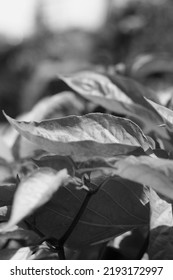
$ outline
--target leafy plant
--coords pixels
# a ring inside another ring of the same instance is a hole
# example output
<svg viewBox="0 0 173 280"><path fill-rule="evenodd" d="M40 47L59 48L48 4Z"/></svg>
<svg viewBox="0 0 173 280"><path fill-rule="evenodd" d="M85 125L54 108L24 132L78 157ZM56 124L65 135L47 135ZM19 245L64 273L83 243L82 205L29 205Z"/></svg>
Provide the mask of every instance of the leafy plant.
<svg viewBox="0 0 173 280"><path fill-rule="evenodd" d="M119 259L143 259L147 255L149 259L173 259L172 240L171 236L172 228L173 173L172 145L173 131L173 112L169 109L148 99L147 89L131 79L108 73L100 73L93 71L82 71L67 77L58 76L71 87L71 92L62 93L42 100L31 112L16 119L4 114L10 125L7 131L2 136L3 145L8 152L8 157L1 153L0 169L1 173L0 192L0 259L103 259L108 258ZM100 113L96 110L98 105L104 107L104 112ZM63 104L63 97L67 103L65 107Z"/></svg>

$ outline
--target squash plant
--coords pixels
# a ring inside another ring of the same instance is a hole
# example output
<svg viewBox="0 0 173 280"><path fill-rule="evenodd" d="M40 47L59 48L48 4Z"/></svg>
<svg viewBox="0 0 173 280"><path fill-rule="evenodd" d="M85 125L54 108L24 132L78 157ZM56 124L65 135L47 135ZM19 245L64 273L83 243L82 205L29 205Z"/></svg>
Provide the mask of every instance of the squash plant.
<svg viewBox="0 0 173 280"><path fill-rule="evenodd" d="M71 90L44 99L38 102L31 111L15 119L3 112L10 126L5 130L1 130L0 169L1 174L0 191L0 259L141 259L173 259L172 218L173 183L173 111L147 98L149 90L134 80L117 75L92 71L82 71L70 75L57 77L65 82ZM101 113L98 108L102 108Z"/></svg>

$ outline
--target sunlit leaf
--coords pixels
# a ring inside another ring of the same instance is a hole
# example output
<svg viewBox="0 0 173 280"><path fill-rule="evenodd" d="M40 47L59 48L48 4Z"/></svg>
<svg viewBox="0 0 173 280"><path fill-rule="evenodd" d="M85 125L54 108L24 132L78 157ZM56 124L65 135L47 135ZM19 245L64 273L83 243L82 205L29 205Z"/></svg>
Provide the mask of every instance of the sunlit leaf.
<svg viewBox="0 0 173 280"><path fill-rule="evenodd" d="M60 77L63 81L67 83L73 90L81 95L85 98L95 103L100 105L109 110L117 114L122 114L134 117L139 120L143 125L146 132L152 131L156 131L161 136L165 138L169 138L165 128L157 126L163 124L163 119L144 97L150 95L146 93L150 90L145 88L141 85L131 79L119 76L109 76L109 78L103 75L97 73L86 71L82 72L78 73L71 76Z"/></svg>
<svg viewBox="0 0 173 280"><path fill-rule="evenodd" d="M43 169L36 171L32 174L23 180L19 185L15 193L13 202L11 215L8 223L2 226L1 230L4 231L19 223L23 219L48 201L51 197L64 182L68 177L66 169L61 170L57 173L52 169L43 168Z"/></svg>
<svg viewBox="0 0 173 280"><path fill-rule="evenodd" d="M153 229L157 227L162 225L173 226L173 220L172 209L172 205L159 197L154 190L151 189L150 192L149 196L150 204L150 210L151 214L150 221L150 229Z"/></svg>
<svg viewBox="0 0 173 280"><path fill-rule="evenodd" d="M140 227L149 223L149 210L146 203L148 201L141 185L119 178L114 178L109 180L105 181L97 193L92 196L88 204L86 209L74 230L67 241L66 245L71 248L78 248L99 242L103 242L134 228ZM59 189L54 195L50 201L31 217L29 219L30 223L34 222L34 225L44 234L58 239L63 236L63 235L69 227L78 212L87 193L84 190L80 191L75 189L73 185L69 185Z"/></svg>
<svg viewBox="0 0 173 280"><path fill-rule="evenodd" d="M150 260L151 259L173 259L173 241L172 237L173 229L173 224L172 205L159 197L151 188L150 193L150 227L150 234L148 252Z"/></svg>
<svg viewBox="0 0 173 280"><path fill-rule="evenodd" d="M173 111L169 109L162 105L156 103L148 99L147 100L158 112L170 127L173 126Z"/></svg>
<svg viewBox="0 0 173 280"><path fill-rule="evenodd" d="M12 161L13 159L13 158L10 148L8 146L2 138L1 136L0 143L0 157L1 157L8 161Z"/></svg>
<svg viewBox="0 0 173 280"><path fill-rule="evenodd" d="M137 157L131 156L119 161L115 164L116 172L116 174L124 178L143 184L153 187L155 190L169 198L173 199L173 161L165 159L152 158L150 157L145 156Z"/></svg>
<svg viewBox="0 0 173 280"><path fill-rule="evenodd" d="M146 151L151 149L151 144L138 126L130 120L113 116L108 114L94 113L78 117L79 116L70 116L65 118L55 119L39 122L41 123L33 122L20 122L6 116L11 125L23 136L32 142L37 144L40 148L59 155L66 155L70 156L74 159L80 161L96 156L110 157L114 155L125 154L134 150L140 146Z"/></svg>

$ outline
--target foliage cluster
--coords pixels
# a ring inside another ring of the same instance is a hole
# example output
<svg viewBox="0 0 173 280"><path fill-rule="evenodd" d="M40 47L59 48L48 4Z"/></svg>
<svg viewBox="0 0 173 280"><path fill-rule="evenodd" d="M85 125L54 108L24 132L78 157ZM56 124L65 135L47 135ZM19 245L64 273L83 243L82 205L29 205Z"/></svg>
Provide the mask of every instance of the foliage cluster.
<svg viewBox="0 0 173 280"><path fill-rule="evenodd" d="M172 239L173 162L172 158L173 144L173 114L172 110L149 99L154 93L134 80L117 74L111 68L98 71L94 70L82 71L65 76L56 77L68 85L69 91L63 91L53 96L41 99L30 111L14 120L4 113L10 125L5 129L1 130L0 168L1 174L0 197L0 259L140 259L144 258L155 259L173 259Z"/></svg>

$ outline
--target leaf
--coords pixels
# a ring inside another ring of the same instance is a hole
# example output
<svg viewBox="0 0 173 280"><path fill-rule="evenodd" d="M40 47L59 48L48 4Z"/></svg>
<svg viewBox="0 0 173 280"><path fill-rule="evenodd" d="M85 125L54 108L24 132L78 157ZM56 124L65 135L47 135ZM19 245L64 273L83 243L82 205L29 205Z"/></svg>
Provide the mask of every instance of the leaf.
<svg viewBox="0 0 173 280"><path fill-rule="evenodd" d="M0 183L2 183L9 180L10 178L11 180L12 174L12 169L10 163L5 160L6 159L0 158Z"/></svg>
<svg viewBox="0 0 173 280"><path fill-rule="evenodd" d="M73 92L67 92L65 91L42 99L33 107L31 111L25 114L20 116L17 118L18 120L33 121L39 121L47 119L62 117L70 115L78 115L82 113L85 109L85 104L86 102L80 98L76 96Z"/></svg>
<svg viewBox="0 0 173 280"><path fill-rule="evenodd" d="M10 241L17 241L20 247L30 246L32 245L36 245L40 242L40 238L34 231L28 230L24 230L18 229L13 231L2 233L0 235L0 248L1 250L6 248L11 249L12 249L12 247L10 243Z"/></svg>
<svg viewBox="0 0 173 280"><path fill-rule="evenodd" d="M166 159L162 159L154 158L143 156L137 158L132 156L131 156L119 161L115 164L116 172L116 174L122 177L139 183L144 184L153 188L160 193L167 197L171 199L173 199L173 161L168 160Z"/></svg>
<svg viewBox="0 0 173 280"><path fill-rule="evenodd" d="M13 159L10 149L6 144L4 140L3 140L1 136L0 143L0 157L1 157L8 161L12 161Z"/></svg>
<svg viewBox="0 0 173 280"><path fill-rule="evenodd" d="M85 101L81 97L77 97L73 92L63 92L42 99L33 107L31 111L28 112L17 117L17 120L34 121L39 121L52 118L63 117L69 115L79 115L89 108ZM25 139L21 138L16 131L12 129L8 129L3 135L4 141L8 143L12 148L12 152L15 159L23 158L28 156L33 155L34 151L39 148L38 147ZM6 154L7 157L7 151Z"/></svg>
<svg viewBox="0 0 173 280"><path fill-rule="evenodd" d="M16 188L16 184L9 184L5 183L7 184L1 184L0 187L0 207L7 205L10 205L12 202L13 198Z"/></svg>
<svg viewBox="0 0 173 280"><path fill-rule="evenodd" d="M166 122L169 127L173 127L173 111L169 109L162 105L156 103L148 99L147 100L158 112Z"/></svg>
<svg viewBox="0 0 173 280"><path fill-rule="evenodd" d="M150 234L148 252L150 260L151 259L173 259L173 238L172 240L173 226L172 205L159 197L151 188L150 191L150 210L151 214L150 221Z"/></svg>
<svg viewBox="0 0 173 280"><path fill-rule="evenodd" d="M45 150L60 155L69 156L76 160L81 161L96 156L110 157L110 156L128 153L135 150L137 147L141 146L146 151L151 149L151 144L138 126L130 120L113 116L108 114L95 113L77 117L79 116L70 116L65 118L55 119L39 122L41 123L31 122L19 122L7 116L6 117L12 126L23 136L32 142L35 143Z"/></svg>
<svg viewBox="0 0 173 280"><path fill-rule="evenodd" d="M125 156L119 157L106 159L100 158L94 158L87 163L81 164L78 168L78 172L82 174L83 173L95 170L101 170L104 174L108 176L112 176L117 175L123 178L145 185L149 186L153 188L158 192L169 198L169 199L173 199L173 161L171 160L158 158L154 158L147 156L141 156L137 157L133 156Z"/></svg>
<svg viewBox="0 0 173 280"><path fill-rule="evenodd" d="M149 258L149 259L154 260L173 260L173 227L168 226L164 225L161 225L151 230L150 236L151 234L150 241L150 245L148 250Z"/></svg>
<svg viewBox="0 0 173 280"><path fill-rule="evenodd" d="M69 175L73 177L75 173L75 169L72 160L70 160L70 158L62 156L56 155L46 155L48 156L43 156L39 159L33 159L33 162L39 167L49 167L55 169L57 171L58 171L65 168L67 169Z"/></svg>
<svg viewBox="0 0 173 280"><path fill-rule="evenodd" d="M5 224L1 227L1 231L6 231L13 226L17 224L27 216L44 204L45 204L63 183L68 177L66 169L61 170L57 174L54 170L47 168L42 169L35 172L20 183L15 193L13 202L11 215L9 220L7 224Z"/></svg>
<svg viewBox="0 0 173 280"><path fill-rule="evenodd" d="M56 250L52 248L41 248L44 246L38 246L38 247L35 252L35 253L31 255L29 259L32 260L59 260L59 256L57 250Z"/></svg>
<svg viewBox="0 0 173 280"><path fill-rule="evenodd" d="M144 97L145 95L151 95L147 93L149 90L145 88L140 84L128 78L117 76L112 77L112 76L107 77L98 73L91 72L87 71L82 71L84 72L77 73L71 76L63 77L59 77L69 86L76 92L85 98L95 103L100 105L109 110L117 114L123 114L134 117L139 120L143 124L145 132L156 131L161 137L165 138L169 138L165 128L157 126L163 124L163 119Z"/></svg>
<svg viewBox="0 0 173 280"><path fill-rule="evenodd" d="M72 248L79 248L93 244L107 241L125 232L134 228L140 227L149 223L149 210L146 204L148 201L141 185L119 178L114 178L104 182L98 192L92 196L82 216L74 230L67 241L66 246ZM61 188L54 195L50 201L31 217L27 218L31 224L35 221L34 226L45 235L58 239L63 236L66 231L69 227L78 212L85 197L86 192L82 190L80 191L75 189L73 185L69 185Z"/></svg>
<svg viewBox="0 0 173 280"><path fill-rule="evenodd" d="M0 208L0 222L7 222L9 219L11 212L11 206L3 206L1 207Z"/></svg>
<svg viewBox="0 0 173 280"><path fill-rule="evenodd" d="M4 249L0 251L0 260L26 260L30 259L31 255L32 257L33 252L32 247L22 247L18 249Z"/></svg>
<svg viewBox="0 0 173 280"><path fill-rule="evenodd" d="M173 226L172 206L171 204L160 198L154 190L150 189L149 199L150 201L150 210L151 214L150 221L150 229L153 229L159 226L165 225L168 226Z"/></svg>

